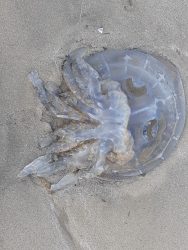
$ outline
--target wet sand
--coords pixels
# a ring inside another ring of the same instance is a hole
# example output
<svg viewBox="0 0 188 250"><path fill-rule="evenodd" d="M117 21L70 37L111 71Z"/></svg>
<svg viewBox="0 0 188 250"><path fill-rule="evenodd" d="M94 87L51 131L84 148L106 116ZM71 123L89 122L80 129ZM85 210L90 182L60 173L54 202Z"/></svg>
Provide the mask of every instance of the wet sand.
<svg viewBox="0 0 188 250"><path fill-rule="evenodd" d="M36 67L43 79L60 82L60 78L55 59L60 54L64 57L69 51L82 46L90 46L97 49L102 47L125 48L140 48L160 54L166 57L178 66L183 79L185 91L188 97L188 2L184 0L175 1L171 0L128 0L92 1L60 0L22 1L0 0L0 116L0 220L0 249L6 250L21 249L28 250L49 249L114 250L125 249L136 250L187 249L188 241L188 198L187 169L188 135L188 127L186 126L181 140L176 150L169 159L153 172L132 182L125 182L119 185L102 184L95 181L82 183L78 186L49 195L44 189L30 180L19 181L16 176L23 167L42 153L38 147L38 138L49 130L48 125L40 121L41 115L41 106L30 83L27 79L28 72ZM103 28L103 33L98 32L98 28Z"/></svg>

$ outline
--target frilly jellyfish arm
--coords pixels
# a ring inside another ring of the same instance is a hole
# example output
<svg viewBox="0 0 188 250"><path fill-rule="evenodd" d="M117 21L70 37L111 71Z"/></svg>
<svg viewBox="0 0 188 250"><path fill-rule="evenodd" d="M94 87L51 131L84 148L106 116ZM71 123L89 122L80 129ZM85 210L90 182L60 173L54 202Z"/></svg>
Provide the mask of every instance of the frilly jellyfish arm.
<svg viewBox="0 0 188 250"><path fill-rule="evenodd" d="M23 178L29 175L32 175L40 177L47 177L55 174L61 171L71 171L69 170L74 171L78 169L82 169L88 167L89 164L93 164L91 163L95 160L88 160L88 155L92 149L93 153L93 159L97 154L96 150L97 144L93 143L92 145L88 145L84 147L82 147L78 152L78 150L73 153L75 154L63 156L59 156L57 160L54 161L53 156L52 154L41 156L36 159L32 162L26 166L24 168L19 174L18 177Z"/></svg>
<svg viewBox="0 0 188 250"><path fill-rule="evenodd" d="M82 100L82 102L86 104L88 103L97 110L101 108L101 80L97 71L93 68L85 61L84 56L86 56L86 50L85 48L81 48L74 51L68 56L67 60L64 65L64 78L68 86L78 99L78 100Z"/></svg>
<svg viewBox="0 0 188 250"><path fill-rule="evenodd" d="M41 102L47 110L51 112L54 115L59 118L69 119L79 121L79 120L83 120L83 116L77 112L72 108L71 107L66 105L56 94L58 92L57 88L56 90L54 85L52 90L51 88L51 93L48 88L47 90L45 87L45 84L43 80L39 78L38 72L36 71L32 71L28 76L29 80L33 83L33 85L37 91L38 96Z"/></svg>
<svg viewBox="0 0 188 250"><path fill-rule="evenodd" d="M102 141L99 146L98 152L96 156L96 162L92 168L88 171L87 172L83 171L81 171L77 173L71 173L64 176L58 183L51 185L51 191L54 192L61 189L67 187L65 186L73 185L77 184L80 179L87 179L94 178L102 174L105 170L105 163L107 154L112 150L112 145L111 141Z"/></svg>

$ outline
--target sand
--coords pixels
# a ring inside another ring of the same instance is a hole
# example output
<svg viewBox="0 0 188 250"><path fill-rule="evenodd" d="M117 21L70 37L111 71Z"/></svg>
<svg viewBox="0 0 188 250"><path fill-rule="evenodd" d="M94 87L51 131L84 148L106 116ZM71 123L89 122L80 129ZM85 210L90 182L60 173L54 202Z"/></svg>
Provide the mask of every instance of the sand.
<svg viewBox="0 0 188 250"><path fill-rule="evenodd" d="M102 184L95 181L83 183L76 187L61 191L51 196L44 189L29 179L20 182L16 176L23 167L42 153L38 147L38 139L49 130L48 126L40 121L41 115L41 108L30 82L26 78L30 70L36 68L42 77L47 80L60 81L59 73L56 66L55 59L58 53L63 56L75 48L83 46L92 46L93 48L108 47L120 48L137 47L163 55L169 59L178 66L183 80L186 94L188 97L188 14L188 2L184 0L111 0L107 1L45 0L11 0L0 0L0 104L0 235L0 249L7 250L19 249L28 250L51 249L116 250L120 249L141 250L166 250L187 249L188 241L188 198L187 169L188 160L187 156L188 148L188 127L186 126L178 147L169 159L153 172L132 182L125 182L119 185ZM98 28L103 28L103 33L99 32Z"/></svg>

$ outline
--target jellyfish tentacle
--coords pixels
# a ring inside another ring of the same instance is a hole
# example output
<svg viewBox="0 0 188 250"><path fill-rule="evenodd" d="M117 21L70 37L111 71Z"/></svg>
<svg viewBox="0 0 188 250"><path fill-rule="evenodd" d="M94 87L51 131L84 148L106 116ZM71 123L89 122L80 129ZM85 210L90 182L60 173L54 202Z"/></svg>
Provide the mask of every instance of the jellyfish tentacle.
<svg viewBox="0 0 188 250"><path fill-rule="evenodd" d="M18 177L22 178L27 176L29 175L44 176L48 176L53 170L55 166L53 162L52 163L51 155L44 155L39 157L24 167L24 169L19 173Z"/></svg>
<svg viewBox="0 0 188 250"><path fill-rule="evenodd" d="M51 192L54 192L59 190L67 186L72 185L76 185L78 182L78 178L77 174L73 173L70 173L64 176L63 177L60 181L56 183L51 185L51 189L50 187Z"/></svg>
<svg viewBox="0 0 188 250"><path fill-rule="evenodd" d="M105 163L107 155L111 150L112 152L113 146L112 141L110 140L101 140L98 151L98 155L97 160L95 165L90 169L89 174L91 174L91 176L95 177L101 175L105 170Z"/></svg>
<svg viewBox="0 0 188 250"><path fill-rule="evenodd" d="M86 49L84 48L80 48L82 49L78 49L70 54L67 59L63 67L63 75L66 83L70 90L75 94L78 99L83 101L86 105L86 103L90 103L91 105L97 109L102 107L101 106L100 102L101 96L101 83L99 75L97 71L89 64L88 64L84 58L85 55L86 57Z"/></svg>
<svg viewBox="0 0 188 250"><path fill-rule="evenodd" d="M47 154L39 157L24 167L24 169L19 173L18 177L22 178L28 176L28 175L32 175L40 177L47 177L57 173L60 171L64 171L65 170L70 172L79 169L87 168L94 161L96 153L97 143L93 143L93 144L83 146L78 150L77 150L72 154L64 155L57 158L59 159L54 160L52 154ZM88 158L88 154L91 154L89 160ZM92 150L92 155L91 153Z"/></svg>
<svg viewBox="0 0 188 250"><path fill-rule="evenodd" d="M76 173L70 173L64 176L63 177L58 183L51 185L51 191L54 192L68 186L72 185L76 185L81 179L86 178L84 179L94 178L100 175L105 171L105 167L104 167L107 154L112 150L112 142L108 140L103 140L105 141L101 141L99 146L97 156L96 155L97 160L95 164L89 171L81 170Z"/></svg>
<svg viewBox="0 0 188 250"><path fill-rule="evenodd" d="M90 140L96 140L99 138L98 131L99 131L98 128L94 128L96 129L92 129L73 131L59 130L59 132L56 132L56 135L60 134L59 135L61 138L59 142L53 143L49 146L48 151L50 153L56 153L56 154L71 150L72 149L76 147L80 144Z"/></svg>
<svg viewBox="0 0 188 250"><path fill-rule="evenodd" d="M83 115L78 112L71 107L66 104L54 93L55 89L54 90L55 87L52 88L54 89L50 89L50 87L45 88L45 84L43 80L39 77L39 75L37 71L32 71L28 76L31 81L33 84L33 85L37 91L38 96L42 104L43 104L47 111L48 111L57 117L67 119L79 121L83 120ZM56 92L57 94L58 89L57 87Z"/></svg>
<svg viewBox="0 0 188 250"><path fill-rule="evenodd" d="M84 84L87 86L86 90L89 97L94 99L94 102L101 94L101 85L99 79L100 78L98 73L90 64L85 61L84 56L86 56L86 49L84 48L83 48L76 50L71 56L72 60L76 61L75 62L75 64L73 64L74 68L74 72L76 76L76 79L79 85Z"/></svg>

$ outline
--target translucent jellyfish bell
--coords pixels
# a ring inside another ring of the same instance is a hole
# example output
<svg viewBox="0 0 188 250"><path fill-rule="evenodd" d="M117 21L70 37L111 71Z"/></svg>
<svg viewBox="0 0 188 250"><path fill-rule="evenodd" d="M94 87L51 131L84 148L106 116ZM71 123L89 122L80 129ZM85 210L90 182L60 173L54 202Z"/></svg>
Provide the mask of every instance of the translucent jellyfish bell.
<svg viewBox="0 0 188 250"><path fill-rule="evenodd" d="M134 158L129 162L125 168L117 168L116 164L110 166L106 172L102 175L104 178L123 179L130 176L134 176L144 174L160 164L164 160L166 159L173 150L179 139L183 130L185 122L185 100L183 87L179 72L173 64L160 56L152 55L136 49L119 50L108 49L104 51L96 53L87 57L86 61L97 71L102 79L109 79L120 82L122 91L127 95L129 105L131 109L131 113L129 121L128 128L134 140L134 145L133 147L135 154Z"/></svg>

